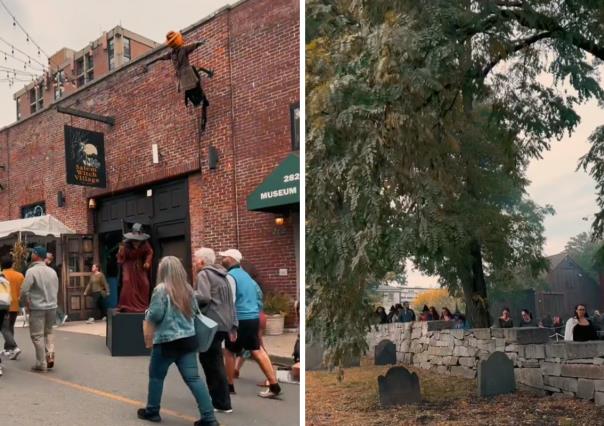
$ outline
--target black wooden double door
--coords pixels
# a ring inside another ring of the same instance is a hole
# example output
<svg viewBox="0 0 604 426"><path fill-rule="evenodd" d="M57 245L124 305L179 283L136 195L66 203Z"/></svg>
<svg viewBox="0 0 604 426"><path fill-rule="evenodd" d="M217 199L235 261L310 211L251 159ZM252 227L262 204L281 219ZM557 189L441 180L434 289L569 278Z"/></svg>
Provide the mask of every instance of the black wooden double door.
<svg viewBox="0 0 604 426"><path fill-rule="evenodd" d="M189 274L191 269L191 253L188 192L186 178L181 180L164 183L133 190L120 195L99 200L97 209L96 228L100 237L102 263L109 274L109 278L118 278L110 275L120 274L115 261L116 246L122 238L122 233L129 231L133 223L141 223L145 232L151 235L150 242L154 251L154 260L151 275L151 282L154 287L159 260L164 256L171 255L180 258Z"/></svg>

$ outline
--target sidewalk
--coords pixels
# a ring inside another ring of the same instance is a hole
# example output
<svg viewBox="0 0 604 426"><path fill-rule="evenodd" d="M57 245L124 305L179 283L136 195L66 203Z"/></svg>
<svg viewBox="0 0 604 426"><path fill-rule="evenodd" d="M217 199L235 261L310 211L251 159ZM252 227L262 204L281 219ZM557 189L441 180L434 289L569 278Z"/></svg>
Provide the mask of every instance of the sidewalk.
<svg viewBox="0 0 604 426"><path fill-rule="evenodd" d="M293 364L293 359L292 355L298 331L294 329L286 330L284 334L277 336L271 336L265 335L263 339L266 348L273 362L289 365ZM84 321L67 322L54 330L58 331L90 335L106 337L106 322L99 320L92 324L88 324Z"/></svg>

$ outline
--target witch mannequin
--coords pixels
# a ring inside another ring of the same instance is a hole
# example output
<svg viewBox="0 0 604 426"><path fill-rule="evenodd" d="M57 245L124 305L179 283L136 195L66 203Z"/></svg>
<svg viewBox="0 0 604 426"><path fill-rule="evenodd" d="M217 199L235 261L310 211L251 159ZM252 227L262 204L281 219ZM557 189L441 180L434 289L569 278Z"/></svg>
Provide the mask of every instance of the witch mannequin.
<svg viewBox="0 0 604 426"><path fill-rule="evenodd" d="M200 70L207 74L210 79L213 75L213 71L202 67L197 68L191 65L189 61L189 55L197 48L205 43L205 41L194 42L186 45L182 34L171 30L166 37L166 43L171 49L171 51L148 62L144 66L145 70L152 64L158 61L165 60L171 60L174 68L177 81L177 92L184 91L184 98L185 106L187 106L189 101L195 106L202 105L202 116L200 124L200 128L203 133L207 120L207 109L209 103L201 86Z"/></svg>
<svg viewBox="0 0 604 426"><path fill-rule="evenodd" d="M118 310L122 312L143 312L148 308L149 304L150 286L148 274L152 264L153 255L153 251L148 241L149 235L141 231L142 226L138 223L133 225L132 232L124 234L124 242L120 244L117 256L117 261L122 267L122 288L118 306Z"/></svg>

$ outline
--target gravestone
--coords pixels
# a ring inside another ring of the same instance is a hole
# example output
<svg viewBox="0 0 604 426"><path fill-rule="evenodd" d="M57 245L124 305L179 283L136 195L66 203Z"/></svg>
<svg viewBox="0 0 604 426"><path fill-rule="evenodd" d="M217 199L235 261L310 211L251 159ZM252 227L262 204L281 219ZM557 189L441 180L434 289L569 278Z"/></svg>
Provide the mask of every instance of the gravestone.
<svg viewBox="0 0 604 426"><path fill-rule="evenodd" d="M391 340L385 339L380 342L375 348L374 355L374 365L389 365L396 364L396 346Z"/></svg>
<svg viewBox="0 0 604 426"><path fill-rule="evenodd" d="M513 362L502 352L493 352L487 360L481 361L478 368L478 395L482 397L493 396L501 394L513 393L516 388Z"/></svg>
<svg viewBox="0 0 604 426"><path fill-rule="evenodd" d="M397 366L389 369L385 376L378 376L379 397L382 407L386 407L409 404L421 402L421 397L419 379L417 374L409 372L405 367Z"/></svg>

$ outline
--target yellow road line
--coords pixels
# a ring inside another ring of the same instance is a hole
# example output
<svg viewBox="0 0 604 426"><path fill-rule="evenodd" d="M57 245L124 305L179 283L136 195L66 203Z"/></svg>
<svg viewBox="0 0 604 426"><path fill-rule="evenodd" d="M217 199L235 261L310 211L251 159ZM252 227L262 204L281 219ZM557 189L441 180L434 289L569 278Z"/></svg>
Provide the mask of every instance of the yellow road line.
<svg viewBox="0 0 604 426"><path fill-rule="evenodd" d="M26 372L42 379L69 387L98 396L124 403L133 406L140 408L146 405L144 402L131 399L115 394L90 387L55 378L47 375L49 373L44 373ZM161 408L161 415L165 414L174 417L193 422L197 421L198 419L177 412L172 410Z"/></svg>

